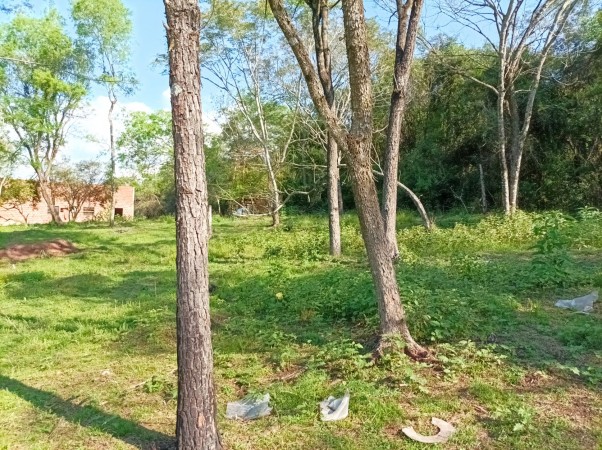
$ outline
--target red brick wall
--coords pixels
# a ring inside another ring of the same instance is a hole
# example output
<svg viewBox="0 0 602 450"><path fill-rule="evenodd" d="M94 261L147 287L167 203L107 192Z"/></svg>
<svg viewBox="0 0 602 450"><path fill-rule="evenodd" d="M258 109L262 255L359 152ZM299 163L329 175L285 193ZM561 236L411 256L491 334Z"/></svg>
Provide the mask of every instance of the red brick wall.
<svg viewBox="0 0 602 450"><path fill-rule="evenodd" d="M37 205L27 204L20 206L22 213L8 205L4 205L0 206L0 225L23 224L40 224L49 223L53 220L48 209L47 203L42 199ZM134 217L134 188L130 186L120 186L116 192L115 201L115 208L123 208L123 217L130 219ZM110 204L104 205L94 202L87 202L83 206L76 220L78 222L88 221L103 215ZM63 221L69 221L68 206L67 202L58 198L54 205L59 207L59 213ZM84 207L94 208L94 214L84 214Z"/></svg>

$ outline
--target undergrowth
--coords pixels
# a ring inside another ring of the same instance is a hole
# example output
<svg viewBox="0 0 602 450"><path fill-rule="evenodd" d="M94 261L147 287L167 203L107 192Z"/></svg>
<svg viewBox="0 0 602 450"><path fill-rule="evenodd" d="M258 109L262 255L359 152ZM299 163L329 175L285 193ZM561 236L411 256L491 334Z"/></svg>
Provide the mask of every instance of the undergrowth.
<svg viewBox="0 0 602 450"><path fill-rule="evenodd" d="M327 217L287 216L279 230L269 229L267 220L216 218L209 256L211 282L217 286L211 298L215 370L218 389L219 423L224 444L231 449L269 448L290 449L402 449L423 448L400 435L401 428L411 425L426 434L432 415L450 421L459 430L445 448L595 448L600 442L600 383L602 379L600 308L588 316L554 308L555 299L575 297L602 287L602 215L594 209L584 209L572 217L557 212L519 213L512 218L471 216L461 223L442 216L432 232L425 231L414 216L401 215L398 236L402 259L397 266L398 281L413 335L437 355L437 364L416 363L404 356L402 342L376 362L371 358L378 333L378 313L357 220L351 215L343 216L343 258L328 257ZM151 221L134 221L111 229L99 224L63 227L1 228L0 245L63 238L74 242L83 252L66 258L33 260L0 266L0 448L147 448L173 439L176 394L175 323L175 242L173 217ZM224 420L225 404L246 395L270 392L275 412L265 419L248 424ZM352 397L348 420L326 425L318 421L317 403L330 395L341 395L349 389Z"/></svg>

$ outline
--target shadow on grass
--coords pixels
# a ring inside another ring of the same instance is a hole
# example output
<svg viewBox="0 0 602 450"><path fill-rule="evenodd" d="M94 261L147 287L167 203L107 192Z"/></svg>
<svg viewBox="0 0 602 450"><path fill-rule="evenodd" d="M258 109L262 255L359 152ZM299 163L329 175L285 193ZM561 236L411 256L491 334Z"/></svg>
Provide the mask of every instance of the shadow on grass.
<svg viewBox="0 0 602 450"><path fill-rule="evenodd" d="M456 268L419 265L402 267L398 279L414 337L423 343L454 343L472 339L477 345L502 344L501 351L511 353L511 361L519 365L538 369L557 364L584 365L600 347L596 313L589 317L558 310L553 306L554 296L538 290L529 290L523 274L529 271L529 261L515 261L510 265L493 264L482 273L469 270L465 275ZM217 292L220 301L214 303L212 314L218 313L221 318L214 341L218 350L237 351L268 349L281 341L321 345L334 341L349 339L362 343L368 351L378 331L378 312L368 268L333 265L326 267L292 268L275 259L266 272L252 276L246 271L224 271L214 280L220 287Z"/></svg>
<svg viewBox="0 0 602 450"><path fill-rule="evenodd" d="M175 448L175 442L173 437L164 434L144 427L132 421L113 414L107 413L93 406L80 406L62 399L54 394L28 386L15 379L0 375L0 388L18 396L30 403L36 408L63 418L70 422L87 427L93 428L107 434L139 449L149 450L154 449L170 449Z"/></svg>

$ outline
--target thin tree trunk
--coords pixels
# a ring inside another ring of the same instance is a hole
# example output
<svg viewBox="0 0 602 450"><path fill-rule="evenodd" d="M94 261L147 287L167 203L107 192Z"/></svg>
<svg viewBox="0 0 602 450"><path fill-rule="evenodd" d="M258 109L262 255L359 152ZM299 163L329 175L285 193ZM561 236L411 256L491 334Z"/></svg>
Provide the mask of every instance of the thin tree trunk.
<svg viewBox="0 0 602 450"><path fill-rule="evenodd" d="M497 117L498 145L500 156L502 191L502 200L504 207L504 211L506 215L511 215L509 184L509 174L506 150L506 139L504 113L504 103L505 91L503 88L503 84L501 84L499 90L497 102Z"/></svg>
<svg viewBox="0 0 602 450"><path fill-rule="evenodd" d="M324 94L330 109L334 112L335 100L335 95L332 77L332 70L329 37L329 9L328 2L324 0L310 0L308 3L312 11L312 25L318 73ZM328 200L329 214L329 248L331 256L341 256L341 230L340 225L341 203L339 161L339 149L335 139L329 131L327 141Z"/></svg>
<svg viewBox="0 0 602 450"><path fill-rule="evenodd" d="M274 172L268 147L264 145L264 158L266 163L266 167L268 172L268 187L270 198L270 207L272 219L272 227L278 227L280 224L280 208L281 210L280 194L278 188L276 176Z"/></svg>
<svg viewBox="0 0 602 450"><path fill-rule="evenodd" d="M414 204L421 218L424 227L428 230L432 230L433 226L432 222L425 208L420 199L410 188L399 181L396 181L396 188L398 187L402 189L410 198ZM383 173L373 170L373 174L380 176L384 176Z"/></svg>
<svg viewBox="0 0 602 450"><path fill-rule="evenodd" d="M372 174L371 161L369 155L369 135L362 140L350 136L348 140L350 171L353 189L362 235L365 245L377 297L380 322L381 346L386 347L390 338L400 335L405 342L407 354L417 358L427 355L426 350L416 343L409 330L404 309L402 304L393 261L390 256L390 248L385 235L384 223L380 210L376 188Z"/></svg>
<svg viewBox="0 0 602 450"><path fill-rule="evenodd" d="M511 128L511 139L509 177L509 196L510 214L514 214L517 210L518 206L517 204L518 186L523 149L523 143L521 139L520 115L517 100L514 92L509 92L509 107Z"/></svg>
<svg viewBox="0 0 602 450"><path fill-rule="evenodd" d="M199 50L200 11L197 0L164 0L166 10L174 145L175 149L177 268L177 327L178 395L176 434L178 450L221 450L216 420L216 399L213 378L213 360L211 338L209 304L208 259L208 200L203 143L201 112Z"/></svg>
<svg viewBox="0 0 602 450"><path fill-rule="evenodd" d="M212 206L208 204L207 226L208 232L208 239L211 239L213 233L212 222L213 217L212 210Z"/></svg>
<svg viewBox="0 0 602 450"><path fill-rule="evenodd" d="M338 192L339 216L339 218L341 217L345 210L344 209L344 205L342 193L342 184L340 180L340 170L339 172ZM340 157L339 160L340 162Z"/></svg>
<svg viewBox="0 0 602 450"><path fill-rule="evenodd" d="M111 88L109 93L110 105L108 116L110 135L110 180L111 196L109 218L109 223L112 228L115 223L115 209L116 181L115 177L116 169L116 156L113 114L117 100L114 93Z"/></svg>
<svg viewBox="0 0 602 450"><path fill-rule="evenodd" d="M482 163L478 163L479 169L479 176L481 192L481 200L482 212L485 213L487 212L487 206L486 189L484 175L483 167Z"/></svg>
<svg viewBox="0 0 602 450"><path fill-rule="evenodd" d="M46 178L44 174L38 171L37 173L38 177L38 187L40 194L47 204L50 214L54 223L58 224L62 224L63 222L60 216L60 213L56 211L54 204L54 200L49 183Z"/></svg>
<svg viewBox="0 0 602 450"><path fill-rule="evenodd" d="M333 137L329 133L328 140L328 194L329 218L329 231L330 253L333 256L341 256L341 238L340 215L340 207L339 203L340 193L339 186L340 182L339 178L338 157L338 146Z"/></svg>
<svg viewBox="0 0 602 450"><path fill-rule="evenodd" d="M399 150L401 142L403 119L405 111L407 94L407 87L415 45L419 20L423 0L408 0L404 6L402 0L397 0L398 25L396 43L396 53L393 80L393 87L390 105L386 147L384 161L384 174L382 208L386 237L391 249L391 258L397 259L399 254L396 231L397 197L399 158ZM410 17L408 22L408 11L411 11Z"/></svg>
<svg viewBox="0 0 602 450"><path fill-rule="evenodd" d="M408 187L402 183L398 181L397 186L401 188L410 198L418 211L424 226L428 231L432 230L433 226L432 222L426 210L419 197Z"/></svg>

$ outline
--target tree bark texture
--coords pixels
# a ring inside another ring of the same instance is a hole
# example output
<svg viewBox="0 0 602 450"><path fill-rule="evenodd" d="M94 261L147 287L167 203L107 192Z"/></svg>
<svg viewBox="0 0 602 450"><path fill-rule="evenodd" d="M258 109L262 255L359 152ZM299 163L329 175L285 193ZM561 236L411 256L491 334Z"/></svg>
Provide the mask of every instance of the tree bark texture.
<svg viewBox="0 0 602 450"><path fill-rule="evenodd" d="M197 0L164 0L166 10L174 145L175 151L177 264L177 329L178 397L176 435L179 450L189 449L216 450L221 448L216 419L216 401L213 377L213 365L209 305L208 260L208 201L201 121L201 113L199 47L200 12Z"/></svg>
<svg viewBox="0 0 602 450"><path fill-rule="evenodd" d="M342 0L346 47L349 64L349 77L350 81L352 118L350 131L347 135L347 148L353 188L362 234L365 244L378 301L381 333L384 340L391 336L400 335L404 339L408 353L414 356L426 355L426 351L415 342L410 333L401 301L395 270L390 253L390 247L386 237L383 219L379 209L378 197L372 171L370 148L373 130L372 119L372 90L367 33L362 0Z"/></svg>
<svg viewBox="0 0 602 450"><path fill-rule="evenodd" d="M340 182L338 146L336 142L332 136L328 136L327 162L328 170L328 196L329 218L329 247L330 255L335 256L340 256L342 252L341 248L340 201L341 196L340 187Z"/></svg>
<svg viewBox="0 0 602 450"><path fill-rule="evenodd" d="M405 340L407 352L414 357L424 357L428 352L415 342L410 333L401 302L394 268L385 236L384 226L373 176L370 149L372 134L372 89L363 1L359 0L346 0L342 1L351 93L352 119L351 130L346 130L334 111L329 106L318 76L305 47L283 5L282 0L269 0L270 6L280 27L296 57L305 79L313 102L318 112L326 122L330 132L342 151L348 158L355 202L357 207L362 234L366 248L379 309L381 335L383 342L392 336L398 336Z"/></svg>
<svg viewBox="0 0 602 450"><path fill-rule="evenodd" d="M411 356L422 357L428 352L415 342L409 330L404 309L402 304L393 261L390 256L390 248L386 239L383 219L380 210L376 188L372 172L370 153L370 139L357 139L351 134L348 139L348 151L354 197L358 213L362 235L366 248L378 303L381 337L383 342L394 336L401 336L406 343L406 350Z"/></svg>
<svg viewBox="0 0 602 450"><path fill-rule="evenodd" d="M423 0L407 0L405 4L401 0L397 0L398 25L396 41L396 53L393 78L393 87L390 105L386 148L385 152L383 174L384 172L382 211L387 240L390 246L392 259L397 259L399 254L396 231L397 195L398 181L399 151L401 140L403 121L406 106L407 88L416 40L419 21Z"/></svg>
<svg viewBox="0 0 602 450"><path fill-rule="evenodd" d="M329 19L329 8L327 0L306 0L312 11L312 26L316 56L316 63L323 92L330 110L335 111L335 95L332 77L331 55L328 35ZM328 197L329 217L329 249L332 256L341 256L340 199L341 195L340 190L339 149L336 140L328 131L327 144Z"/></svg>

